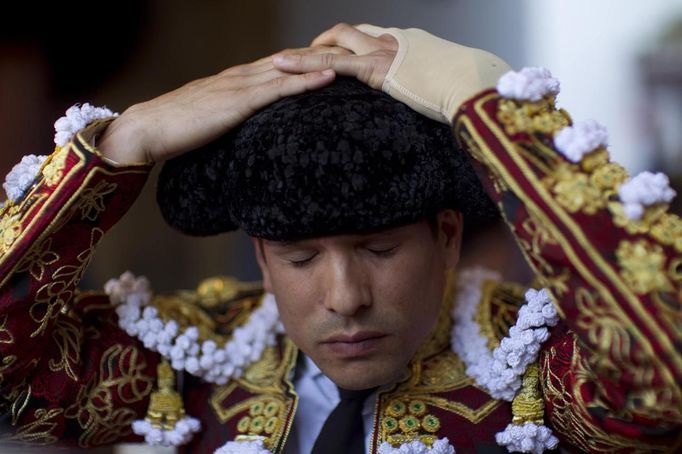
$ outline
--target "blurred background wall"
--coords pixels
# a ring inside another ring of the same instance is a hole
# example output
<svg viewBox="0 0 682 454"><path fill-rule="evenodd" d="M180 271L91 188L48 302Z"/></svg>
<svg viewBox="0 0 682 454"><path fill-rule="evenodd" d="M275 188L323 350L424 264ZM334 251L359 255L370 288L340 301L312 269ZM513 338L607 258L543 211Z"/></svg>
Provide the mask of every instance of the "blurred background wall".
<svg viewBox="0 0 682 454"><path fill-rule="evenodd" d="M549 67L562 83L559 105L569 110L575 120L596 119L610 128L612 155L634 173L643 169L666 170L676 182L682 175L682 0L602 0L598 2L583 0L346 0L342 2L291 0L226 1L222 0L120 0L111 4L76 1L50 6L19 3L17 12L2 14L0 22L0 171L4 176L25 153L48 154L52 151L52 123L74 102L89 102L123 112L128 105L154 97L199 77L291 47L305 46L315 35L339 21L422 28L459 43L484 48L498 54L517 69L528 65ZM259 278L248 239L240 233L205 239L186 238L165 226L154 203L155 177L158 167L134 207L104 240L81 286L99 289L107 279L128 270L148 276L158 291L194 287L202 277L228 273L251 281ZM507 277L521 279L529 276L503 227L493 227L470 241L469 254L463 260L465 264L481 263L499 267ZM504 257L500 259L500 238L506 242Z"/></svg>

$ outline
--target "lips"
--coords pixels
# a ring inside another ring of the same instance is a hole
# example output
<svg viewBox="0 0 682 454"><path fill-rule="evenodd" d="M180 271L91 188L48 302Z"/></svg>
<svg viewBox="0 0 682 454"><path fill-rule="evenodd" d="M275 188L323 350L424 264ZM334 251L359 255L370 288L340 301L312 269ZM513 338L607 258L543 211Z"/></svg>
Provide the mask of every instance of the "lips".
<svg viewBox="0 0 682 454"><path fill-rule="evenodd" d="M340 357L348 358L364 356L369 354L376 350L381 342L387 335L379 332L364 331L352 334L336 334L328 338L322 342L323 347Z"/></svg>

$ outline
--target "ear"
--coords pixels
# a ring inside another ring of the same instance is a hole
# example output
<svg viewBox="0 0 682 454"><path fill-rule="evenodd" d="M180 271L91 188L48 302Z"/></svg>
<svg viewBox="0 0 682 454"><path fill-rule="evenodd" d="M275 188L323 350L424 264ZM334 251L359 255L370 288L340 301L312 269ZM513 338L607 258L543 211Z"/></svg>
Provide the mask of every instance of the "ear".
<svg viewBox="0 0 682 454"><path fill-rule="evenodd" d="M270 273L269 266L266 259L264 242L261 238L251 237L251 241L254 246L257 262L261 271L263 279L263 286L266 292L272 293L272 289Z"/></svg>
<svg viewBox="0 0 682 454"><path fill-rule="evenodd" d="M461 250L461 245L463 229L463 220L461 212L450 209L440 211L437 215L438 231L439 242L442 246L444 261L448 269L455 268L459 262Z"/></svg>

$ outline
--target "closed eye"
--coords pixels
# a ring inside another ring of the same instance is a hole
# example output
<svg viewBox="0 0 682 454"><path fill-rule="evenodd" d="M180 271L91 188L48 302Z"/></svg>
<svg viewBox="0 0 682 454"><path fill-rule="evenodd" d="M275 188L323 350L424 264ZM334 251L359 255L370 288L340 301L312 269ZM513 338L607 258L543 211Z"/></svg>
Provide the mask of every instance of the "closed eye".
<svg viewBox="0 0 682 454"><path fill-rule="evenodd" d="M390 256L394 254L398 248L398 245L392 245L394 246L384 247L366 247L367 250L373 254L379 257L386 257Z"/></svg>
<svg viewBox="0 0 682 454"><path fill-rule="evenodd" d="M318 254L317 252L316 252L304 258L293 257L289 258L286 259L288 263L294 267L300 268L305 266L313 260Z"/></svg>

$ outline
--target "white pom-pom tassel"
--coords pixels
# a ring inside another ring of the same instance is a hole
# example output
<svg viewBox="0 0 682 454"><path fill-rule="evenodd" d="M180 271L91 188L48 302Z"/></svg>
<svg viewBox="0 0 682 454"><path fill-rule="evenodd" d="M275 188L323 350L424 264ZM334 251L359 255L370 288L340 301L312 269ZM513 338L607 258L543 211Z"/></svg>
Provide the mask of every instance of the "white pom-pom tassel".
<svg viewBox="0 0 682 454"><path fill-rule="evenodd" d="M420 441L416 440L402 444L398 448L394 448L389 442L383 442L379 447L378 454L455 454L455 449L449 442L448 438L443 438L435 441L430 448Z"/></svg>
<svg viewBox="0 0 682 454"><path fill-rule="evenodd" d="M639 219L643 215L645 207L659 203L668 203L675 197L676 193L670 186L668 177L662 173L652 173L645 170L619 187L618 191L626 216L630 219L635 220Z"/></svg>
<svg viewBox="0 0 682 454"><path fill-rule="evenodd" d="M537 425L528 421L524 425L509 424L503 431L496 434L496 440L498 445L506 447L509 452L519 452L539 454L548 449L555 449L559 442L558 439L554 436L549 428L543 425Z"/></svg>
<svg viewBox="0 0 682 454"><path fill-rule="evenodd" d="M531 67L527 67L518 72L511 71L502 76L499 80L497 86L497 91L504 97L519 100L533 101L534 102L541 100L545 95L557 95L560 90L560 85L557 79L552 77L550 71L545 68Z"/></svg>
<svg viewBox="0 0 682 454"><path fill-rule="evenodd" d="M559 151L568 159L573 162L579 162L585 154L589 153L600 147L606 147L608 144L608 135L607 128L592 119L562 128L554 137L554 144Z"/></svg>
<svg viewBox="0 0 682 454"><path fill-rule="evenodd" d="M148 305L151 301L151 292L148 280L142 277L138 278L126 271L119 279L112 279L105 284L105 291L116 308L119 319L119 326L130 335L138 337L148 349L158 352L171 362L171 367L176 370L184 370L207 381L223 385L233 378L238 378L248 366L259 359L267 346L276 345L276 330L280 323L276 302L273 295L266 295L261 306L253 311L247 322L234 330L232 339L220 348L211 339L200 343L199 329L195 326L189 326L181 333L177 321L171 320L164 324L160 318L158 309Z"/></svg>
<svg viewBox="0 0 682 454"><path fill-rule="evenodd" d="M201 424L198 419L186 416L175 423L175 428L168 430L155 428L147 420L141 419L133 421L133 432L137 435L144 436L145 441L152 446L180 446L188 443L192 438L201 428Z"/></svg>
<svg viewBox="0 0 682 454"><path fill-rule="evenodd" d="M273 454L269 450L264 447L263 440L251 440L247 441L231 441L214 451L214 454Z"/></svg>
<svg viewBox="0 0 682 454"><path fill-rule="evenodd" d="M481 289L484 281L496 277L485 270L476 269L462 271L459 281L458 299L452 314L454 322L451 338L451 347L460 357L466 365L466 373L471 377L494 398L512 401L522 383L521 378L529 364L536 360L542 343L547 340L549 333L545 326L554 326L558 321L558 316L552 302L549 292L545 289L538 291L529 288L525 296L528 303L520 308L516 324L510 328L508 337L501 340L500 345L491 352L487 349L487 341L480 332L480 327L475 320L476 311L482 295Z"/></svg>
<svg viewBox="0 0 682 454"><path fill-rule="evenodd" d="M47 156L28 155L23 157L19 163L15 165L7 175L3 184L3 187L9 200L16 201L20 199L30 187L32 183L38 174L41 167L47 158Z"/></svg>
<svg viewBox="0 0 682 454"><path fill-rule="evenodd" d="M62 147L72 140L76 133L94 121L108 118L117 117L118 113L113 112L107 108L95 107L87 103L80 106L78 104L67 109L65 115L57 120L54 125L55 129L55 136L54 141L56 145Z"/></svg>
<svg viewBox="0 0 682 454"><path fill-rule="evenodd" d="M176 422L174 429L168 430L154 428L147 420L135 420L132 425L133 432L138 435L144 436L147 443L153 446L178 446L186 444L191 440L194 433L200 432L201 425L198 419L186 416Z"/></svg>

